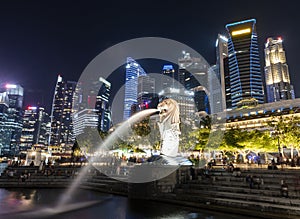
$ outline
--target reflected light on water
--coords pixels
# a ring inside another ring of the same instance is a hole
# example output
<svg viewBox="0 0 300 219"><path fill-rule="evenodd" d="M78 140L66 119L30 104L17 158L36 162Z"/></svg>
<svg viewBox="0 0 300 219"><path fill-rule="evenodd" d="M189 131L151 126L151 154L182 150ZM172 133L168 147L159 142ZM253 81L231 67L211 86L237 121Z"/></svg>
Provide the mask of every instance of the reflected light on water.
<svg viewBox="0 0 300 219"><path fill-rule="evenodd" d="M17 210L20 211L30 210L34 205L34 197L36 197L36 190L13 191L12 191L0 189L0 205L1 213L10 212Z"/></svg>

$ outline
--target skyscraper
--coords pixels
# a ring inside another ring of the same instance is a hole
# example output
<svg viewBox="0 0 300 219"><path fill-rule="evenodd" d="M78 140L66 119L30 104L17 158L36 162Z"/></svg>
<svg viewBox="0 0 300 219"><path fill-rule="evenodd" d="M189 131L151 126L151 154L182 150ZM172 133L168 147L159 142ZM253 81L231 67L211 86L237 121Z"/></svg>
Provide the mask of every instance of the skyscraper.
<svg viewBox="0 0 300 219"><path fill-rule="evenodd" d="M71 117L73 102L74 93L76 86L76 82L70 81L63 81L63 79L59 74L57 81L54 94L52 107L51 118L51 132L50 145L61 145L62 143L67 144L71 144L74 142L73 129L72 117Z"/></svg>
<svg viewBox="0 0 300 219"><path fill-rule="evenodd" d="M124 105L124 109L123 118L124 120L128 119L131 115L131 109L132 105L137 104L137 97L138 81L138 77L142 75L146 75L146 73L142 67L133 59L130 57L127 58L126 71L125 90Z"/></svg>
<svg viewBox="0 0 300 219"><path fill-rule="evenodd" d="M9 148L10 142L10 133L6 123L8 118L8 113L9 101L8 96L6 92L2 92L1 94L0 92L0 137L0 155L3 155L3 149L5 148Z"/></svg>
<svg viewBox="0 0 300 219"><path fill-rule="evenodd" d="M178 81L185 89L189 91L193 91L194 95L194 100L196 109L193 111L204 111L210 114L210 108L208 94L208 86L209 88L208 79L208 71L209 67L205 60L201 57L191 57L190 53L183 51L183 57L179 58L178 61L179 70L178 71Z"/></svg>
<svg viewBox="0 0 300 219"><path fill-rule="evenodd" d="M222 86L219 72L218 71L218 66L216 65L211 65L208 71L208 84L209 96L210 110L212 114L218 113L223 111L225 108L223 105L222 92Z"/></svg>
<svg viewBox="0 0 300 219"><path fill-rule="evenodd" d="M174 65L164 65L162 71L162 73L164 77L162 77L161 82L162 85L161 86L162 89L171 88L176 88L174 87L175 85L175 70L173 66Z"/></svg>
<svg viewBox="0 0 300 219"><path fill-rule="evenodd" d="M98 131L104 132L108 132L110 128L111 124L111 110L109 101L111 92L111 83L103 78L101 76L98 81L102 83L97 96L96 105L95 109L96 108L98 116Z"/></svg>
<svg viewBox="0 0 300 219"><path fill-rule="evenodd" d="M239 106L242 106L244 101L248 102L253 101L259 103L264 103L264 97L262 77L261 73L259 53L257 36L256 29L256 19L251 19L242 21L229 24L225 25L229 35L228 44L229 72L230 78L231 95L232 107L235 108Z"/></svg>
<svg viewBox="0 0 300 219"><path fill-rule="evenodd" d="M179 106L180 116L182 119L183 117L185 121L190 120L188 121L193 121L195 114L195 108L196 110L194 98L194 93L193 91L189 91L183 88L174 88L170 87L162 90L159 94L161 100L164 99L169 98L173 99L177 102Z"/></svg>
<svg viewBox="0 0 300 219"><path fill-rule="evenodd" d="M267 101L270 102L274 102L282 100L294 99L295 97L293 86L290 83L289 69L287 64L285 52L283 46L283 41L280 37L276 38L278 39L268 38L265 44L265 77L266 81Z"/></svg>
<svg viewBox="0 0 300 219"><path fill-rule="evenodd" d="M225 35L218 34L218 37L216 41L216 70L215 72L218 78L219 78L219 82L221 86L222 92L223 97L225 101L221 103L224 110L225 109L230 110L232 106L231 103L231 95L230 78L228 64L228 39Z"/></svg>
<svg viewBox="0 0 300 219"><path fill-rule="evenodd" d="M149 108L156 108L158 103L158 96L155 92L155 79L147 75L143 75L138 77L138 95L137 99L138 103L138 110L141 110Z"/></svg>
<svg viewBox="0 0 300 219"><path fill-rule="evenodd" d="M97 129L98 125L98 116L96 108L96 104L97 96L99 89L100 85L100 81L96 80L98 81L94 81L89 85L91 86L86 87L82 82L78 82L74 93L73 110L73 117L72 117L74 137L78 139L78 135L84 133L86 128L89 127L96 129Z"/></svg>
<svg viewBox="0 0 300 219"><path fill-rule="evenodd" d="M15 84L4 84L1 86L1 90L6 92L8 97L9 105L8 103L7 116L7 120L5 123L6 128L9 134L10 143L2 148L2 153L5 155L11 156L18 155L19 151L19 146L23 123L23 109L22 111L23 103L23 98L24 92L23 88L19 85Z"/></svg>
<svg viewBox="0 0 300 219"><path fill-rule="evenodd" d="M111 123L110 95L111 93L111 83L105 79L99 76L98 80L93 81L88 87L83 85L82 83L77 83L76 90L74 97L73 126L74 124L74 135L77 140L85 138L86 134L90 134L90 131L97 134L99 131L106 132L110 129Z"/></svg>
<svg viewBox="0 0 300 219"><path fill-rule="evenodd" d="M25 151L25 152L29 149L35 144L47 145L48 144L49 134L47 131L47 125L50 121L50 118L43 107L38 107L30 106L25 110L23 118L23 126L21 138L20 143L20 152Z"/></svg>
<svg viewBox="0 0 300 219"><path fill-rule="evenodd" d="M73 119L74 131L74 135L76 139L79 135L80 135L85 132L85 130L87 127L92 128L96 130L99 124L98 119L99 121L98 117L97 113L98 113L96 109L89 109L87 108L74 113Z"/></svg>

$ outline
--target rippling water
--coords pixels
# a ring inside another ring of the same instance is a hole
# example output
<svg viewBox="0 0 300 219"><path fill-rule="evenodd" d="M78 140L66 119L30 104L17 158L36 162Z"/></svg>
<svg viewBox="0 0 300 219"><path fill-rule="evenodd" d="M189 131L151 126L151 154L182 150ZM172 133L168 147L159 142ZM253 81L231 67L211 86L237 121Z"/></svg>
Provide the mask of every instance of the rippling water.
<svg viewBox="0 0 300 219"><path fill-rule="evenodd" d="M251 217L246 217L224 214L214 213L199 209L183 208L179 206L140 200L136 201L127 199L126 197L114 196L87 190L78 190L76 194L72 195L71 202L68 206L63 206L55 207L58 201L60 196L64 193L64 189L14 189L12 190L0 189L0 218L10 219L29 218L44 218L67 219L144 219L198 219L248 219ZM94 201L96 200L101 202L87 206L81 205L81 203L90 203L87 201Z"/></svg>

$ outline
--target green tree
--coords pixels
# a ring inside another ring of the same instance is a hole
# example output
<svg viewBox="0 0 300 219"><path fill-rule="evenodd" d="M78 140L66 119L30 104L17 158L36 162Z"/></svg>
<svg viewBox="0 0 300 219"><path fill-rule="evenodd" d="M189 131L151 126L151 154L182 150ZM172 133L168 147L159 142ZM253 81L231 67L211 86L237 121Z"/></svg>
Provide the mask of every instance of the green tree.
<svg viewBox="0 0 300 219"><path fill-rule="evenodd" d="M210 130L212 125L212 119L210 115L207 115L203 117L200 119L200 128L205 128Z"/></svg>
<svg viewBox="0 0 300 219"><path fill-rule="evenodd" d="M102 139L97 129L98 128L90 127L86 127L83 132L83 133L79 135L76 137L78 146L80 147L81 151L85 151L87 153L91 153L95 152L102 141Z"/></svg>
<svg viewBox="0 0 300 219"><path fill-rule="evenodd" d="M239 129L230 129L225 131L222 143L220 144L219 148L220 152L221 150L223 155L230 155L237 156L238 154L242 154L245 159L246 154L247 150L246 152L244 145L242 143L242 139L246 137L244 132Z"/></svg>
<svg viewBox="0 0 300 219"><path fill-rule="evenodd" d="M182 121L180 124L180 133L181 131L180 137L180 141L179 148L181 152L189 151L194 149L194 145L195 146L191 140L191 136L190 138L192 124L189 118L182 118L183 123Z"/></svg>
<svg viewBox="0 0 300 219"><path fill-rule="evenodd" d="M132 125L132 128L135 134L142 137L142 136L146 136L150 134L151 130L149 123L149 118L151 117L147 117L141 121L136 123Z"/></svg>
<svg viewBox="0 0 300 219"><path fill-rule="evenodd" d="M74 159L74 157L78 157L81 156L81 150L77 141L77 139L75 139L75 141L72 147L72 155L71 155Z"/></svg>
<svg viewBox="0 0 300 219"><path fill-rule="evenodd" d="M299 117L292 116L290 117L278 116L280 117L273 117L272 122L271 120L268 124L272 129L272 135L275 140L276 138L276 140L278 144L278 148L282 150L284 145L285 146L290 146L292 152L294 148L298 150L299 150L300 140L300 129L299 124L300 122Z"/></svg>
<svg viewBox="0 0 300 219"><path fill-rule="evenodd" d="M100 130L99 133L100 136L103 141L108 135L108 132L104 132Z"/></svg>
<svg viewBox="0 0 300 219"><path fill-rule="evenodd" d="M210 132L210 129L204 128L200 128L190 133L189 136L188 144L191 149L196 150L204 150L207 144Z"/></svg>

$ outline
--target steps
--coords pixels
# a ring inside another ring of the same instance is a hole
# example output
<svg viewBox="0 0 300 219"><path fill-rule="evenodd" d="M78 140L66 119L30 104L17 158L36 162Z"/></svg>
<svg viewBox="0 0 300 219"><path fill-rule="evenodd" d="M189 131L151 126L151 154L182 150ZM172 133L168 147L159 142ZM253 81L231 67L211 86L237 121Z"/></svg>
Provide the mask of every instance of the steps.
<svg viewBox="0 0 300 219"><path fill-rule="evenodd" d="M211 171L208 177L202 175L196 180L191 180L185 183L177 185L173 193L176 200L191 203L197 203L216 206L220 206L234 208L238 210L242 208L245 209L262 212L267 214L273 215L274 213L279 215L300 216L300 192L298 187L300 171L289 170L285 171L278 170L274 171L258 169L242 170L241 176L239 177L232 176L232 174L221 169ZM252 175L261 178L263 182L259 188L256 186L250 190L249 184L246 180L246 175ZM281 180L285 180L289 187L289 197L287 198L281 196L280 190Z"/></svg>

